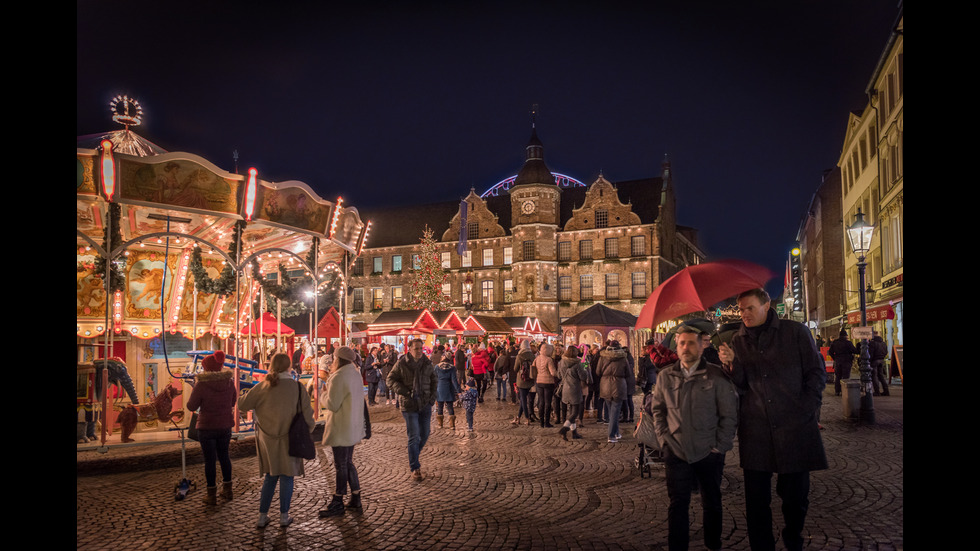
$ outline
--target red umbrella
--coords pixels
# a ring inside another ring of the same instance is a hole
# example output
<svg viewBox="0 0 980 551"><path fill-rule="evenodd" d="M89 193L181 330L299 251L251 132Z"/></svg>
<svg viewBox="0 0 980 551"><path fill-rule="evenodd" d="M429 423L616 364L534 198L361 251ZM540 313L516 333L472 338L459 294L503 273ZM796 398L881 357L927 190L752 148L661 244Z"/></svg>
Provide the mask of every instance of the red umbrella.
<svg viewBox="0 0 980 551"><path fill-rule="evenodd" d="M636 328L654 328L662 322L693 312L704 311L716 303L745 291L762 287L774 275L766 268L743 260L724 260L689 266L662 282L648 298L638 317Z"/></svg>

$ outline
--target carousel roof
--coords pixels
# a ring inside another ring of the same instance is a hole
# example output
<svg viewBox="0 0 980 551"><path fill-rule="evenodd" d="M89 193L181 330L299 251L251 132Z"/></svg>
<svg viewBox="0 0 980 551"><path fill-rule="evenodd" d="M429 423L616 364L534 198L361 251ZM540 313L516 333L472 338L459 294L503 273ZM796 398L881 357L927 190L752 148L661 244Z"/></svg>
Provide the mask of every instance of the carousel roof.
<svg viewBox="0 0 980 551"><path fill-rule="evenodd" d="M155 322L159 333L161 308L167 309L170 329L185 330L186 320L195 319L205 331L215 329L219 323L231 330L247 322L234 323L235 301L244 310L258 288L249 266L256 264L262 274L277 273L281 263L292 277L305 273L304 263L316 238L318 243L316 269L320 282L328 278L327 268L342 273L344 264L359 253L369 228L356 209L323 198L301 181L274 182L263 180L253 169L245 176L221 169L202 157L184 152L168 152L128 129L114 132L77 137L77 296L79 335L88 336L101 333L105 315L105 300L101 274L94 271L98 258L108 255L121 266L126 279L124 292L118 298L116 329L131 328L134 335L148 338L154 336L147 328ZM194 278L188 267L194 246L200 247L204 270L210 278L217 278L233 255L231 250L237 225L242 224L239 265L249 285L242 297L199 297L197 306L190 297ZM105 231L111 220L115 228L107 251ZM100 146L106 138L112 142L112 148Z"/></svg>
<svg viewBox="0 0 980 551"><path fill-rule="evenodd" d="M108 139L113 142L115 151L135 156L142 157L167 153L165 149L129 130L125 129L111 132L86 135L77 137L77 148L97 149L104 139Z"/></svg>

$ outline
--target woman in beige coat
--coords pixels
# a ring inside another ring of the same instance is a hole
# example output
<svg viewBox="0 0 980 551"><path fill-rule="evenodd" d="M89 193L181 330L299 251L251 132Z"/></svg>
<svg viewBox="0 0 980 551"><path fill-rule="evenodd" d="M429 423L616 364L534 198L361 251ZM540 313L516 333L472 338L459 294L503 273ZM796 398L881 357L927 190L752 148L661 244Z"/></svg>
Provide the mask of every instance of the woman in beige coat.
<svg viewBox="0 0 980 551"><path fill-rule="evenodd" d="M536 369L536 385L538 390L539 410L541 427L553 428L551 421L552 403L555 392L557 369L553 360L554 346L545 342L540 348L533 365Z"/></svg>
<svg viewBox="0 0 980 551"><path fill-rule="evenodd" d="M303 385L289 377L288 373L291 363L289 356L281 353L273 356L266 379L254 387L244 396L239 399L238 408L243 411L254 410L257 455L259 460L260 471L265 477L260 496L260 514L256 527L263 528L269 523L268 512L278 482L280 490L280 526L288 526L293 520L288 514L293 489L293 476L304 474L303 459L290 456L288 432L293 418L300 408L312 433L315 423L308 393Z"/></svg>
<svg viewBox="0 0 980 551"><path fill-rule="evenodd" d="M349 347L343 346L337 349L333 369L327 381L325 391L320 395L321 406L325 409L323 445L332 447L336 476L335 492L328 508L319 512L320 518L343 515L345 511L343 500L349 484L352 496L345 508L361 510L360 488L357 471L352 460L354 446L365 437L365 427L364 412L366 408L362 378L354 360L356 352Z"/></svg>

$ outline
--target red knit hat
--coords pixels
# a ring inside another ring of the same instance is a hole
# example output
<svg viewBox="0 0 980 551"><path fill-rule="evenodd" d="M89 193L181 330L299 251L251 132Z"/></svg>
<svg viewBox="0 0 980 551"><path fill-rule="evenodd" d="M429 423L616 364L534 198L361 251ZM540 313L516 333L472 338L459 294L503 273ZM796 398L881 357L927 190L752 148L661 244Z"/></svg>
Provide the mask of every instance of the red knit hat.
<svg viewBox="0 0 980 551"><path fill-rule="evenodd" d="M207 356L203 359L202 364L204 370L213 372L220 371L223 367L225 356L224 351L219 350Z"/></svg>

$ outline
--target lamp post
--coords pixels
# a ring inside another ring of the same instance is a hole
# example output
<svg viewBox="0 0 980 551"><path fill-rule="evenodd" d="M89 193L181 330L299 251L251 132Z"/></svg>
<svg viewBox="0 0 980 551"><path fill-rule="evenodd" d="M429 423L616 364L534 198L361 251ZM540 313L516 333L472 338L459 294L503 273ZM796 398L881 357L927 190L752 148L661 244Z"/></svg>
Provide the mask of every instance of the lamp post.
<svg viewBox="0 0 980 551"><path fill-rule="evenodd" d="M468 312L472 310L473 305L472 298L472 291L474 282L470 274L468 273L464 281L464 295L463 306Z"/></svg>
<svg viewBox="0 0 980 551"><path fill-rule="evenodd" d="M860 300L861 328L865 327L867 322L866 271L866 256L870 249L874 230L874 226L867 223L860 208L858 209L854 223L847 228L847 234L853 251L858 258ZM873 403L873 393L868 340L862 336L860 348L859 363L860 376L863 392L861 400L860 417L862 424L875 424L875 415Z"/></svg>

